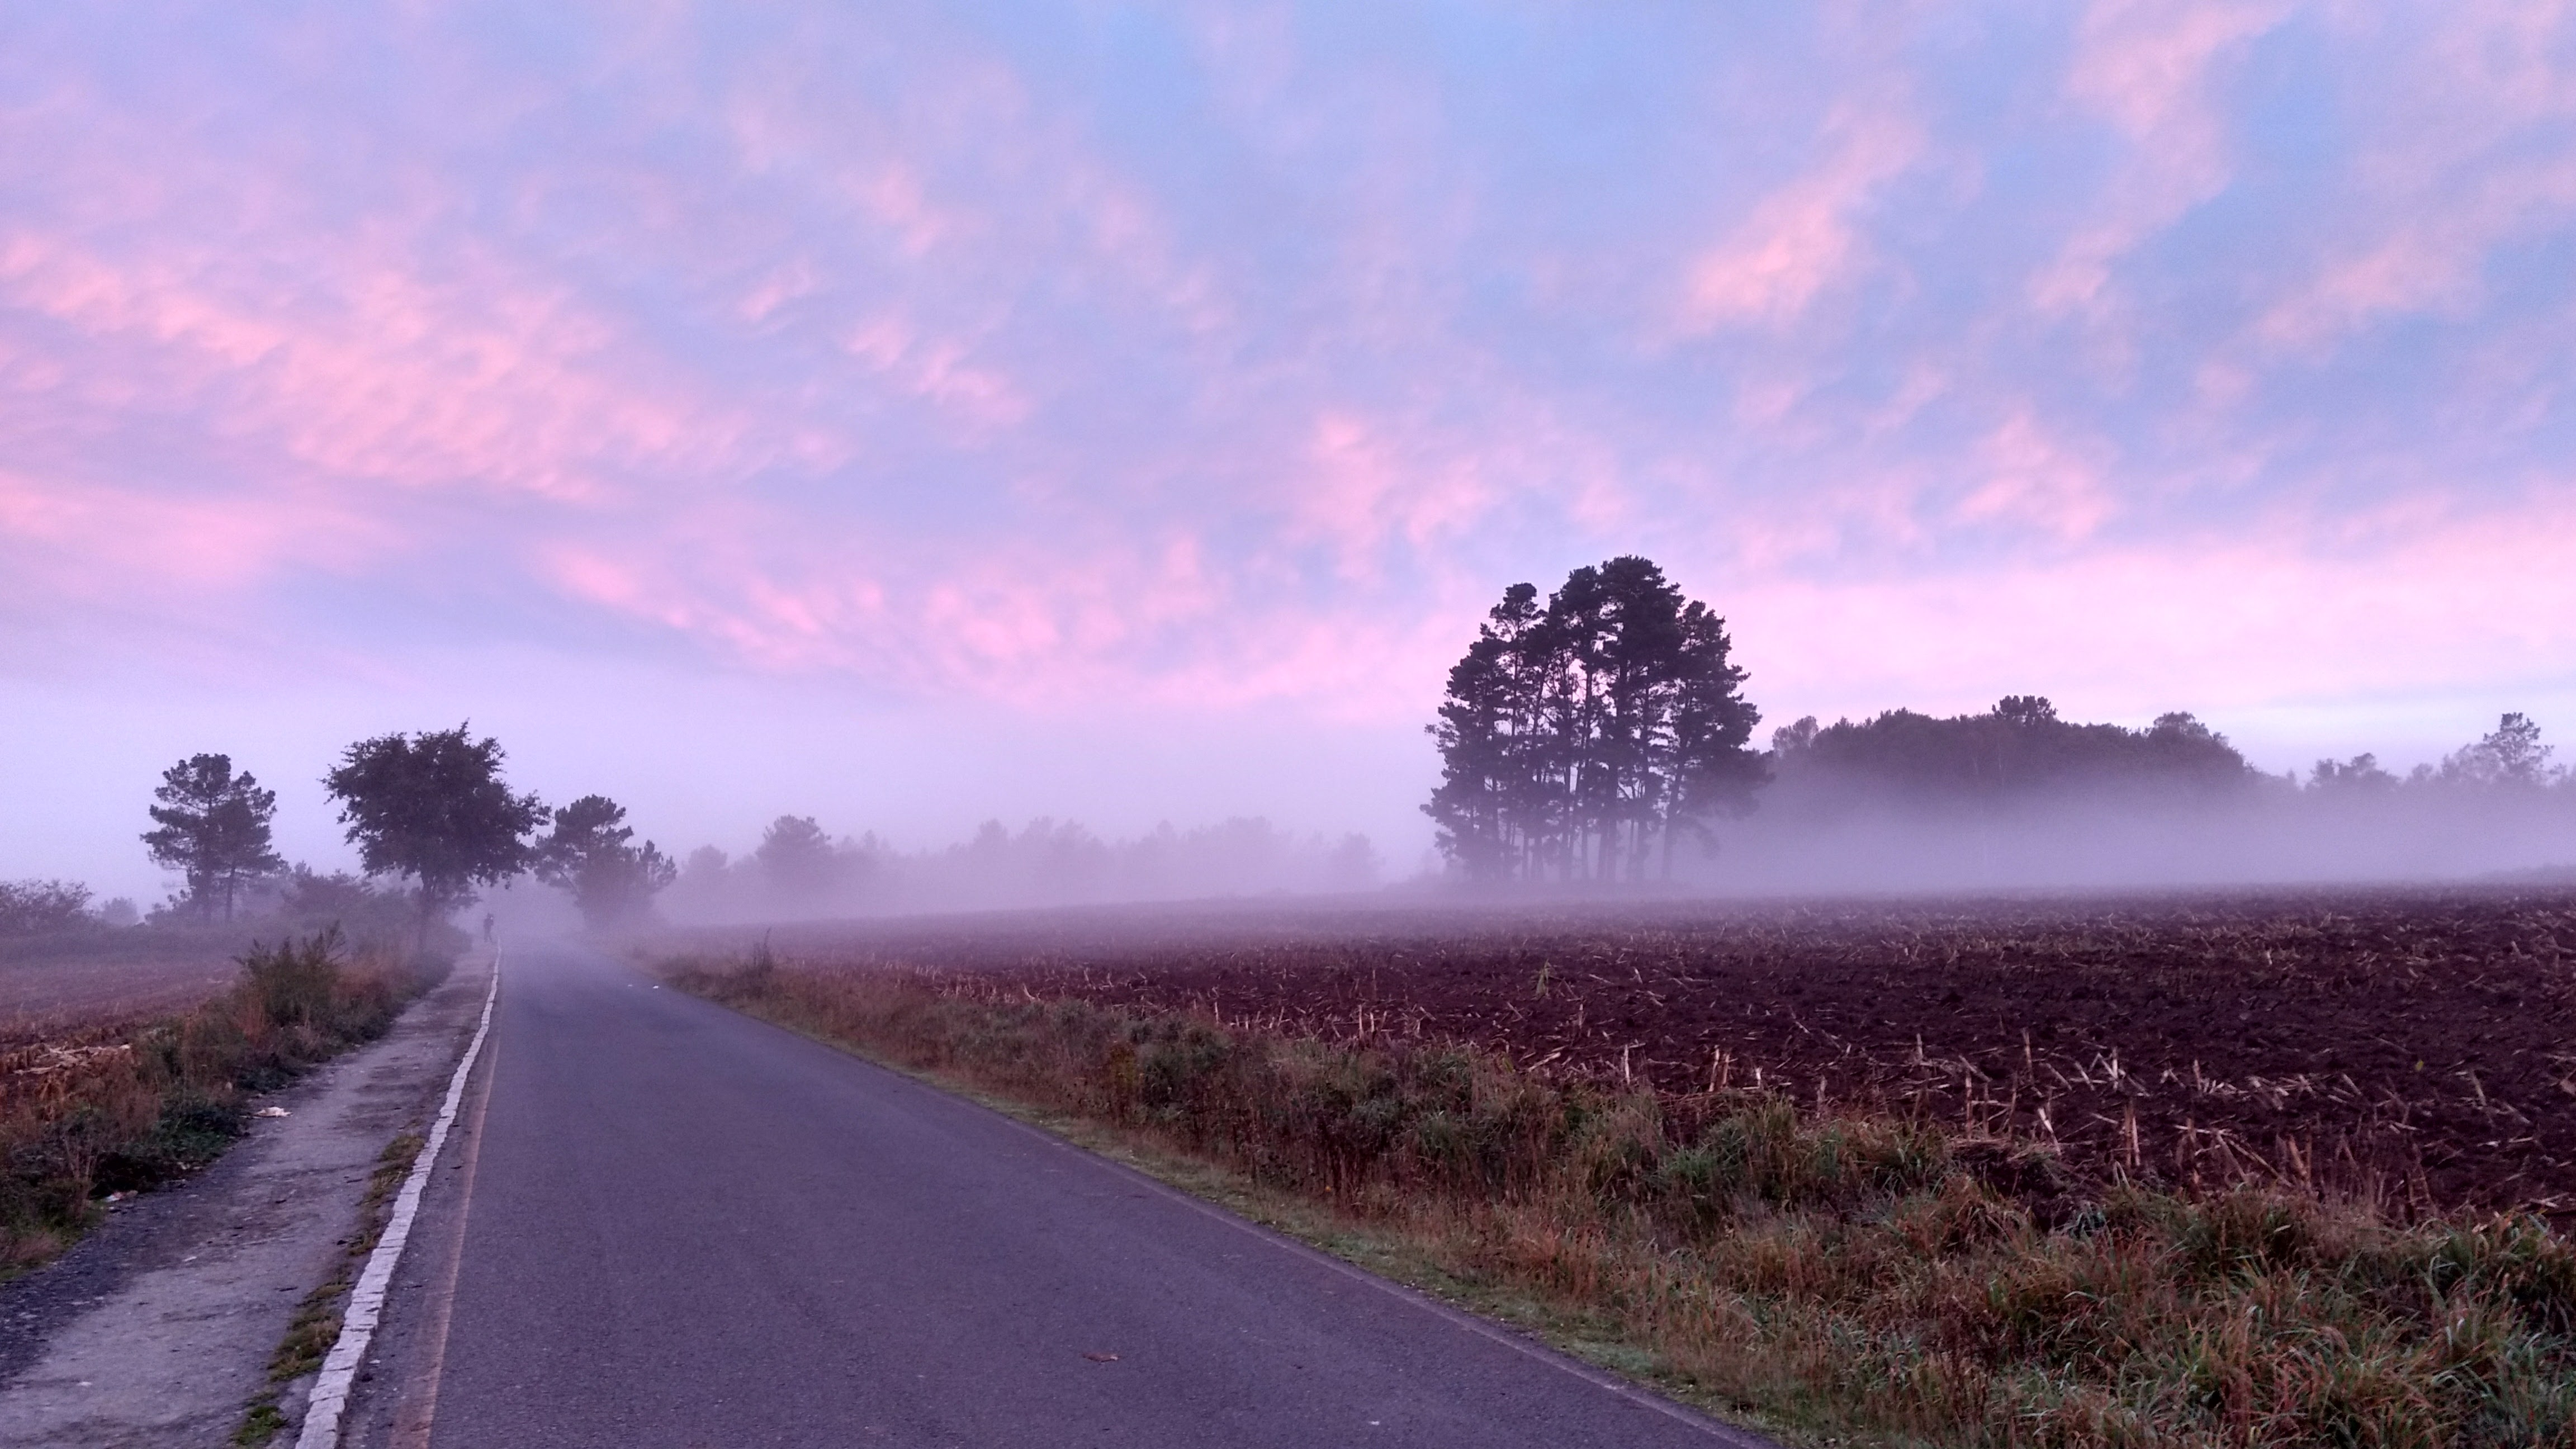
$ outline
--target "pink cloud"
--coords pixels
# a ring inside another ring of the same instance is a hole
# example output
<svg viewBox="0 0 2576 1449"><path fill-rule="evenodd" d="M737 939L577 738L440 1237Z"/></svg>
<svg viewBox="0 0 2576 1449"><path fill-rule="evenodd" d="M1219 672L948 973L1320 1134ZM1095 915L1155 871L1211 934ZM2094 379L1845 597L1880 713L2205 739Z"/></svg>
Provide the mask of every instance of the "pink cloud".
<svg viewBox="0 0 2576 1449"><path fill-rule="evenodd" d="M2090 536L2117 508L2104 471L2048 432L2026 406L2017 411L1987 437L1981 450L1987 471L1986 480L1959 503L1958 516L1973 521L2015 520L2033 525L2070 542Z"/></svg>
<svg viewBox="0 0 2576 1449"><path fill-rule="evenodd" d="M1375 554L1390 540L1401 539L1417 548L1464 528L1483 510L1492 496L1474 459L1400 444L1366 419L1348 412L1328 409L1316 418L1306 451L1306 466L1294 476L1292 511L1305 533L1328 541L1338 554L1344 575L1373 574Z"/></svg>
<svg viewBox="0 0 2576 1449"><path fill-rule="evenodd" d="M1827 120L1819 140L1826 157L1813 169L1763 196L1727 237L1690 264L1682 316L1689 331L1741 324L1780 326L1800 318L1827 288L1842 284L1870 263L1873 257L1859 230L1860 214L1879 188L1914 165L1926 149L1920 127L1897 113L1844 108Z"/></svg>
<svg viewBox="0 0 2576 1449"><path fill-rule="evenodd" d="M1739 620L1766 681L1882 702L1978 680L2144 697L2210 659L2209 692L2343 686L2388 666L2361 600L2374 567L2401 584L2417 643L2463 628L2489 670L2527 667L2450 594L2565 617L2560 593L2509 597L2481 565L2549 573L2536 545L2566 510L2532 502L2520 532L2457 500L2557 469L2563 405L2535 386L2499 428L2450 422L2499 373L2565 357L2564 318L2480 316L2498 249L2563 228L2576 188L2554 134L2573 95L2538 7L2465 6L2456 24L2323 11L2330 69L2400 56L2386 106L2288 202L2238 171L2242 57L2291 12L2280 4L2134 1L2087 9L2065 74L2009 74L2055 32L1958 63L1902 11L1825 60L1752 48L1769 100L1710 99L1709 55L1658 57L1657 85L1569 104L1471 66L1347 43L1281 9L1194 8L1177 27L1216 73L1102 98L1081 66L951 29L936 11L813 11L747 39L732 69L694 53L701 17L607 18L582 105L463 38L411 33L437 65L346 133L266 71L213 80L167 105L71 88L53 99L0 235L0 535L19 621L74 619L116 592L171 619L287 601L304 539L344 543L393 616L445 609L466 560L502 634L546 625L505 612L524 588L756 672L850 675L886 690L1049 708L1092 697L1415 721L1499 587L1630 549L1653 553ZM2423 380L2404 444L2363 456L2373 399L2279 399L2284 372L2389 316L2427 312L2478 331L2477 364ZM1993 95L2054 94L2084 134L2013 185L1975 186L1985 134L1915 100L1994 80ZM1822 116L1801 171L1742 188L1740 157L1603 139L1688 136L1761 110ZM2239 186L2296 277L2147 245L2209 199ZM2366 477L2413 510L2284 522L2283 506ZM2069 378L2068 319L2101 356L2134 363L2135 388ZM2262 526L2221 538L2199 501L2220 494ZM2197 409L2150 389L2199 376ZM2263 648L2318 656L2267 674ZM2165 671L2123 686L2117 658ZM1579 163L1527 144L1546 127Z"/></svg>
<svg viewBox="0 0 2576 1449"><path fill-rule="evenodd" d="M618 329L575 305L561 289L527 283L490 255L447 255L438 265L458 280L432 283L385 242L324 247L290 287L241 274L225 254L178 235L144 258L111 263L81 243L20 227L0 243L0 304L67 326L83 337L90 363L63 382L96 405L118 408L200 403L208 429L240 443L268 447L300 468L344 480L514 491L565 500L596 498L615 473L641 464L701 468L725 462L748 423L642 374Z"/></svg>
<svg viewBox="0 0 2576 1449"><path fill-rule="evenodd" d="M2448 8L2444 27L2408 41L2417 53L2396 84L2372 95L2373 144L2356 159L2354 201L2329 237L2325 259L2265 312L2254 327L2255 340L2269 348L2314 355L2381 317L2415 314L2466 316L2484 299L2486 260L2502 245L2562 227L2576 204L2576 164L2561 138L2576 121L2576 64L2567 57L2576 8L2563 4L2462 4Z"/></svg>
<svg viewBox="0 0 2576 1449"><path fill-rule="evenodd" d="M5 592L24 600L47 597L109 603L124 613L175 612L243 594L288 567L327 572L354 572L399 545L396 531L383 519L312 496L175 498L162 493L0 470L0 556L7 559Z"/></svg>
<svg viewBox="0 0 2576 1449"><path fill-rule="evenodd" d="M2043 312L2099 312L2111 302L2107 290L2112 267L2135 247L2225 188L2232 174L2227 115L2212 90L2220 66L2291 13L2286 0L2096 0L2085 12L2065 89L2069 100L2115 127L2127 146L2121 165L2100 187L2100 204L2031 283L2030 301Z"/></svg>
<svg viewBox="0 0 2576 1449"><path fill-rule="evenodd" d="M1030 405L1021 388L999 369L971 361L975 345L962 338L925 336L912 322L892 313L863 321L843 344L851 355L910 395L948 411L972 428L1003 429L1025 420Z"/></svg>

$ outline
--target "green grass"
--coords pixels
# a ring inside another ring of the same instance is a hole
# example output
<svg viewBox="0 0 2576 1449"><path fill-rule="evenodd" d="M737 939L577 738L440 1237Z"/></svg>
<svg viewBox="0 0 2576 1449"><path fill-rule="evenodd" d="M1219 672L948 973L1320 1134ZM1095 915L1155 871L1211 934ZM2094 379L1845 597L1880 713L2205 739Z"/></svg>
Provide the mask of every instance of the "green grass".
<svg viewBox="0 0 2576 1449"><path fill-rule="evenodd" d="M256 1403L245 1416L233 1435L231 1442L246 1449L254 1449L267 1444L288 1425L282 1411L272 1399Z"/></svg>
<svg viewBox="0 0 2576 1449"><path fill-rule="evenodd" d="M1491 1058L1431 1043L1367 1051L1070 1001L1014 999L964 983L893 974L798 972L759 955L732 970L682 970L686 988L986 1097L1360 1263L1530 1329L1693 1402L1808 1442L2168 1446L2576 1444L2576 1250L2536 1218L2462 1217L2403 1225L2360 1205L2244 1187L2197 1197L2073 1180L2035 1145L1960 1137L1925 1124L1850 1112L1813 1113L1758 1092L1678 1097L1536 1081Z"/></svg>

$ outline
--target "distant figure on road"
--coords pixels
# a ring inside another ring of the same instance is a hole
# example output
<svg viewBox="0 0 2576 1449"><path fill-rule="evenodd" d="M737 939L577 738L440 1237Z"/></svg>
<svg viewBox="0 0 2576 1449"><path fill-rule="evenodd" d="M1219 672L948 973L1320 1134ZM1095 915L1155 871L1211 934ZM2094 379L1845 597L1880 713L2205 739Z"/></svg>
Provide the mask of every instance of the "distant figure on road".
<svg viewBox="0 0 2576 1449"><path fill-rule="evenodd" d="M484 939L488 944L495 939L495 920L493 915L487 912L482 923L482 934Z"/></svg>

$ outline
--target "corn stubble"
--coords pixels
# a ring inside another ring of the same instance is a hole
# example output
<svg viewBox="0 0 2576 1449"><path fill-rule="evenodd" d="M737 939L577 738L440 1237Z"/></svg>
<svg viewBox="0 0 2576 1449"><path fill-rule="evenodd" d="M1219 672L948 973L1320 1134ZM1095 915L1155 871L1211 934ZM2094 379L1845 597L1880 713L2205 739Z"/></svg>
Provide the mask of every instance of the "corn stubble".
<svg viewBox="0 0 2576 1449"><path fill-rule="evenodd" d="M2576 1249L2537 1216L2451 1214L2399 1221L2373 1204L2251 1182L2203 1192L2072 1177L2044 1145L1859 1109L1802 1107L1774 1091L1734 1087L1678 1093L1608 1081L1545 1080L1465 1046L1399 1038L1361 1047L1175 1013L1046 997L994 976L784 966L763 948L741 963L682 966L678 983L717 1000L1037 1109L1138 1132L1403 1241L1473 1290L1528 1298L1685 1396L1750 1414L1795 1436L1975 1445L2576 1445Z"/></svg>

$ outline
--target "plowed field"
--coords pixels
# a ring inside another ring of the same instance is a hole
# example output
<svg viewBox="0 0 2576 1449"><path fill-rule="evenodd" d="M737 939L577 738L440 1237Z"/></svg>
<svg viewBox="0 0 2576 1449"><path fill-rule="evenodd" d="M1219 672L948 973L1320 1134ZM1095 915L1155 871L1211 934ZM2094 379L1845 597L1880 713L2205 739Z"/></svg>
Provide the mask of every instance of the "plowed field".
<svg viewBox="0 0 2576 1449"><path fill-rule="evenodd" d="M1312 914L1268 909L1133 916L1086 912L782 932L777 945L798 960L959 972L987 988L1190 1011L1330 1038L1472 1043L1545 1073L1644 1082L1673 1097L1757 1083L1809 1103L1869 1105L2056 1143L2075 1169L2177 1183L2268 1176L2381 1195L2394 1207L2534 1207L2558 1217L2576 1208L2576 894L2564 890L1979 902Z"/></svg>
<svg viewBox="0 0 2576 1449"><path fill-rule="evenodd" d="M11 1045L185 1010L219 993L239 978L238 954L250 944L251 932L218 928L146 928L0 941L0 1045Z"/></svg>

